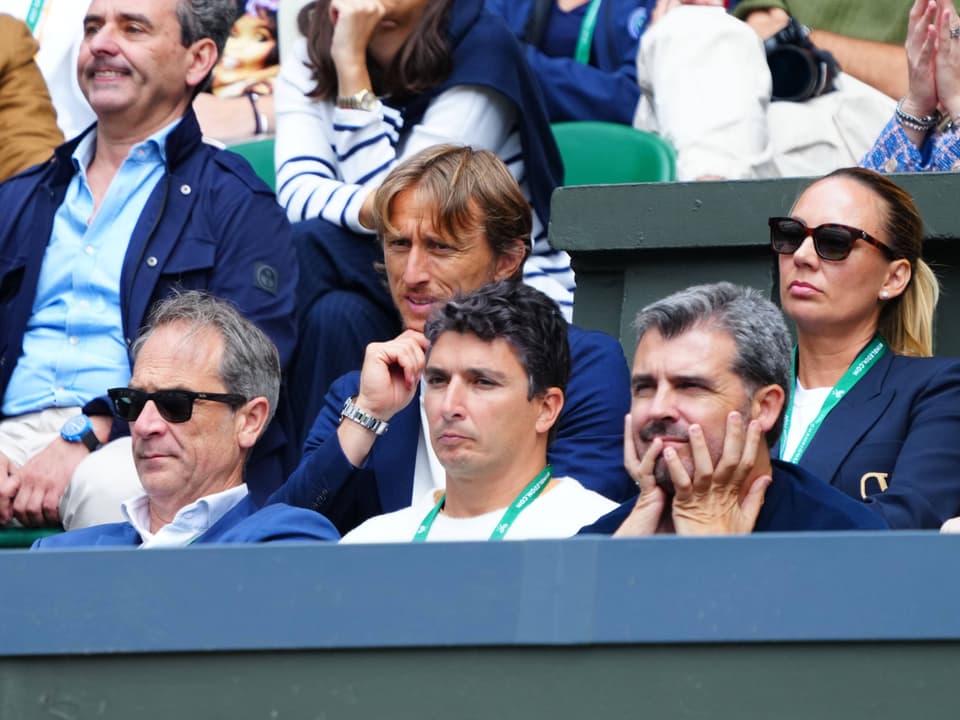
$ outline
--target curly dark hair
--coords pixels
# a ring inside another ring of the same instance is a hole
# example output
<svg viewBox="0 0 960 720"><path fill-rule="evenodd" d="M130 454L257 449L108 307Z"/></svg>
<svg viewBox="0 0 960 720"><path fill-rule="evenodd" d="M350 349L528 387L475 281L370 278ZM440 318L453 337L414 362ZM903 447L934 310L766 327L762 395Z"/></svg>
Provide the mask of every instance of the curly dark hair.
<svg viewBox="0 0 960 720"><path fill-rule="evenodd" d="M451 332L474 335L485 342L501 338L508 342L528 377L528 400L544 395L548 388L556 387L565 392L570 376L570 354L568 338L568 326L557 304L543 293L519 281L509 279L486 285L471 293L459 294L435 311L426 324L424 333L432 345L442 333ZM553 424L549 436L549 442L555 436L557 424Z"/></svg>

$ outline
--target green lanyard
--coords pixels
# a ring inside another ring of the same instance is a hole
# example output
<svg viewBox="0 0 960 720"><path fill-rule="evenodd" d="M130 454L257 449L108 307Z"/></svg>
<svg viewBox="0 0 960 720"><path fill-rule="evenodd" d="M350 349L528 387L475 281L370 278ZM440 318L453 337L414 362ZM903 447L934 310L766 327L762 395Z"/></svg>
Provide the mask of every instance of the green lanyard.
<svg viewBox="0 0 960 720"><path fill-rule="evenodd" d="M490 536L489 540L502 540L522 510L534 501L548 484L552 476L552 465L547 465L519 494L507 509ZM413 542L425 542L436 517L445 504L445 492L436 504L428 513L419 526L413 538Z"/></svg>
<svg viewBox="0 0 960 720"><path fill-rule="evenodd" d="M31 4L28 10L25 21L32 34L34 34L41 15L45 0L32 0Z"/></svg>
<svg viewBox="0 0 960 720"><path fill-rule="evenodd" d="M789 462L798 463L826 417L841 400L885 353L888 346L882 337L876 335L871 342L857 357L828 395L815 419L808 426ZM781 444L781 460L789 433L793 408L794 397L791 397L791 403L784 419ZM796 372L797 352L795 348L792 371L793 385L796 386Z"/></svg>
<svg viewBox="0 0 960 720"><path fill-rule="evenodd" d="M577 42L574 59L581 64L589 64L590 52L601 0L592 0L586 11L581 26Z"/></svg>

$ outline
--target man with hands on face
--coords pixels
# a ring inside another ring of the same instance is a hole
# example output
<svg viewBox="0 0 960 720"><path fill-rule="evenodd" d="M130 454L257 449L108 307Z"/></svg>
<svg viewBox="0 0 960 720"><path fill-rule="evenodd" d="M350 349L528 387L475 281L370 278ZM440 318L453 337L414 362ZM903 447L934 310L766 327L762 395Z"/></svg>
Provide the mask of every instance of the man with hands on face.
<svg viewBox="0 0 960 720"><path fill-rule="evenodd" d="M422 330L431 312L459 293L468 293L497 280L520 279L524 259L530 250L531 209L506 166L491 152L446 144L426 149L394 168L376 193L375 213L389 292L406 329L392 341L368 344L361 371L345 374L331 385L308 436L300 465L270 500L322 511L344 534L371 516L406 508L430 490L444 486L445 472L429 443L420 377L427 342ZM572 371L548 458L558 476L574 477L584 486L619 502L631 496L632 485L621 463L622 431L619 419L627 411L628 371L618 342L607 335L567 325Z"/></svg>
<svg viewBox="0 0 960 720"><path fill-rule="evenodd" d="M631 413L625 417L624 464L640 489L640 495L582 530L581 534L651 535L659 532L686 535L742 534L758 531L885 529L884 520L864 506L795 465L770 458L769 450L782 431L782 414L790 381L790 339L780 311L756 290L725 283L690 287L640 310L635 323L639 339L633 367Z"/></svg>

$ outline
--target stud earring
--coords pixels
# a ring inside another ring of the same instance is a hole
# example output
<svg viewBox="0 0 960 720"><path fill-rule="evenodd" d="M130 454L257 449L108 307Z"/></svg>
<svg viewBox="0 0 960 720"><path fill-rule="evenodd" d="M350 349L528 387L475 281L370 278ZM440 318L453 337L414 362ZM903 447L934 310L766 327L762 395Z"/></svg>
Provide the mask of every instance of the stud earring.
<svg viewBox="0 0 960 720"><path fill-rule="evenodd" d="M881 300L885 300L889 299L889 292L885 290L884 290L880 292L880 298Z"/></svg>

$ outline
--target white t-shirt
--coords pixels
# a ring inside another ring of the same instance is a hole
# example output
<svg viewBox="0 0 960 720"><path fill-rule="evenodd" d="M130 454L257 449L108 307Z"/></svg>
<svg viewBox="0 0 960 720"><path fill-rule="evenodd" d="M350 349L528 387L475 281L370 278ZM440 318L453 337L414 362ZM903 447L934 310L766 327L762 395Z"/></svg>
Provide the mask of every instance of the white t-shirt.
<svg viewBox="0 0 960 720"><path fill-rule="evenodd" d="M446 472L436 455L429 438L428 433L429 425L424 402L425 392L425 383L421 378L421 385L419 397L421 424L421 430L418 437L418 443L415 466L413 487L410 500L411 505L430 491L445 488Z"/></svg>
<svg viewBox="0 0 960 720"><path fill-rule="evenodd" d="M781 459L789 460L797 448L808 427L818 415L826 399L833 388L827 387L804 389L797 380L795 384L791 407L787 409L791 414L789 432L781 447Z"/></svg>
<svg viewBox="0 0 960 720"><path fill-rule="evenodd" d="M577 481L568 477L558 478L532 503L519 514L505 536L507 540L546 538L561 538L573 536L581 527L593 523L596 519L617 507L616 503L601 495L585 488ZM371 543L410 542L424 518L437 502L440 491L430 490L411 507L369 519L343 537L342 543ZM505 506L480 516L468 518L451 518L442 512L437 515L427 538L428 542L447 541L487 541L506 510Z"/></svg>

